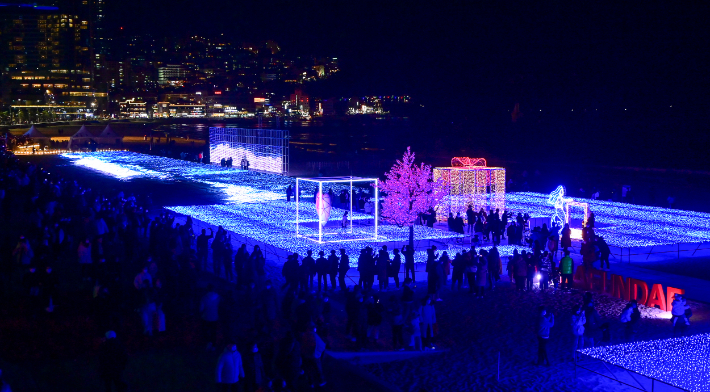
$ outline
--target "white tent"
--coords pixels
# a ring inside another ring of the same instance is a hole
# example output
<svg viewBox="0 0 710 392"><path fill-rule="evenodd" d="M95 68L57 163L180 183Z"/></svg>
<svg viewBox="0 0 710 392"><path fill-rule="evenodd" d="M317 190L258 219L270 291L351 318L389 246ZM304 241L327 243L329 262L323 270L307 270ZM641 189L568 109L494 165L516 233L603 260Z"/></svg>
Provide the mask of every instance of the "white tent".
<svg viewBox="0 0 710 392"><path fill-rule="evenodd" d="M108 124L101 133L95 140L101 144L121 144L123 137L118 135Z"/></svg>
<svg viewBox="0 0 710 392"><path fill-rule="evenodd" d="M95 141L96 137L88 131L88 129L83 125L75 134L70 137L68 147L70 148L80 146L85 144L93 140Z"/></svg>
<svg viewBox="0 0 710 392"><path fill-rule="evenodd" d="M25 133L22 136L38 140L46 140L50 139L50 138L41 133L33 124L30 129Z"/></svg>

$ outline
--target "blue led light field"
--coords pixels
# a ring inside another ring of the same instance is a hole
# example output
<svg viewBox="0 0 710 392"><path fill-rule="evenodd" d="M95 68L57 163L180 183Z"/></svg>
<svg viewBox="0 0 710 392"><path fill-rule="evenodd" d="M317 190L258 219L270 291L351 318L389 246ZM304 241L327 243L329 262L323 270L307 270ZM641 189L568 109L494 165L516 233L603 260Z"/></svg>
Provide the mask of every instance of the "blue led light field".
<svg viewBox="0 0 710 392"><path fill-rule="evenodd" d="M635 342L603 347L597 347L578 350L582 353L591 357L686 390L697 392L705 392L710 391L710 333L677 338Z"/></svg>
<svg viewBox="0 0 710 392"><path fill-rule="evenodd" d="M273 202L286 200L285 190L290 185L295 188L296 178L274 174L228 168L130 152L94 152L96 153L65 154L61 156L77 165L128 181L137 178L150 178L162 181L188 181L205 184L223 193L229 204L265 203L259 206L245 206L240 216L241 222L250 219L254 226L244 232L256 233L259 229L257 217L263 217L264 231L276 227L285 235L291 235L294 229L292 220L295 216L294 208ZM579 202L586 202L596 217L596 233L604 237L609 245L620 247L637 247L683 243L697 243L710 242L710 214L706 213L583 199L574 199ZM548 195L524 192L507 194L496 198L504 197L505 209L514 213L527 213L534 217L552 217L555 213L555 207L547 203ZM399 231L405 230L382 225L380 229L384 239L378 242L403 241L406 236ZM209 212L203 209L219 206L181 207L192 208L187 215L201 215L210 216L210 223L220 224L218 212ZM453 239L455 234L433 229L432 232L417 232L418 238L441 239ZM309 201L316 189L314 183L304 182L301 200ZM582 221L582 209L571 208L570 213L572 220ZM337 196L341 189L349 188L341 183L329 184ZM515 247L501 248L501 255L509 254ZM304 245L293 244L286 249L301 249ZM272 226L273 221L281 221L281 226ZM351 247L359 246L360 242L353 242ZM362 215L355 219L367 219ZM426 230L417 226L417 230ZM250 218L243 218L246 213Z"/></svg>
<svg viewBox="0 0 710 392"><path fill-rule="evenodd" d="M157 156L122 151L114 152L73 153L62 154L61 157L72 161L75 165L84 167L121 180L129 180L139 178L147 178L165 181L191 181L206 184L224 191L228 199L232 202L250 202L262 200L286 199L285 189L290 185L295 188L296 178L275 174L222 167ZM316 187L314 183L305 183L302 188L302 197L307 198L312 197ZM348 187L338 182L327 187L337 193Z"/></svg>
<svg viewBox="0 0 710 392"><path fill-rule="evenodd" d="M306 250L311 249L316 252L320 250L328 252L333 249L345 248L352 261L356 262L360 250L366 246L370 246L377 249L383 244L395 242L401 243L408 241L409 230L391 225L381 225L378 241L357 240L335 243L318 244L309 239L295 236L295 203L282 201L273 201L266 203L250 203L218 205L165 207L176 213L189 216L212 225L222 225L225 229L287 251L305 254ZM417 225L415 229L415 239L420 240L432 240L451 241L458 236L454 233L448 232ZM314 222L318 221L314 209L309 213L303 213L302 219ZM421 262L426 260L425 252L419 252L416 256L416 261ZM368 218L365 214L357 213L352 217L356 220L362 220ZM342 210L333 212L342 214Z"/></svg>
<svg viewBox="0 0 710 392"><path fill-rule="evenodd" d="M706 213L621 203L576 198L575 201L588 203L590 211L594 213L596 218L595 233L604 237L609 245L620 247L636 247L673 244L680 243L695 243L710 242L710 214ZM555 207L546 203L547 194L527 193L508 193L505 197L505 205L509 211L527 213L534 217L552 216L555 212ZM583 220L583 214L581 209L571 209L570 214L572 219Z"/></svg>

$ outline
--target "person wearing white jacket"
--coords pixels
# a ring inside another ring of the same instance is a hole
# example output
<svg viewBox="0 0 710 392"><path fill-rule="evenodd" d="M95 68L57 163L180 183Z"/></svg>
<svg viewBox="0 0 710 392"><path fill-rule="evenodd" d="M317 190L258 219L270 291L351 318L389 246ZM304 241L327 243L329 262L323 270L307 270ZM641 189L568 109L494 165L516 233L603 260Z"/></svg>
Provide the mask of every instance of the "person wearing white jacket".
<svg viewBox="0 0 710 392"><path fill-rule="evenodd" d="M219 386L221 391L238 391L240 380L245 377L241 355L237 350L237 346L233 343L228 343L218 360L216 370L216 381Z"/></svg>
<svg viewBox="0 0 710 392"><path fill-rule="evenodd" d="M576 350L584 348L584 335L586 319L585 313L582 308L582 306L578 306L575 311L571 318L571 323L574 341L573 352L576 359Z"/></svg>

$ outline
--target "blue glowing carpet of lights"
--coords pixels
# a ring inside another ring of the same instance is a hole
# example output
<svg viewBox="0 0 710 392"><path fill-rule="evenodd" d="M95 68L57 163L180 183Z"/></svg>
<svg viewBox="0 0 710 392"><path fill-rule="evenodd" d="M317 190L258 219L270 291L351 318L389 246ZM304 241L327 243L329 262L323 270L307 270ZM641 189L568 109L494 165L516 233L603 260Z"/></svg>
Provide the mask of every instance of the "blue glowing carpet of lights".
<svg viewBox="0 0 710 392"><path fill-rule="evenodd" d="M590 211L595 213L596 220L595 233L604 237L609 245L620 247L637 247L663 245L682 243L697 243L710 242L710 214L706 213L613 202L574 198L576 202L588 202ZM507 209L514 212L526 212L532 216L549 217L554 213L554 206L546 204L547 194L527 193L510 193L505 195L505 204ZM582 209L572 208L570 211L571 219L581 221L583 217Z"/></svg>
<svg viewBox="0 0 710 392"><path fill-rule="evenodd" d="M273 174L200 164L181 160L129 152L97 152L61 155L77 165L123 180L149 178L164 181L184 181L200 183L221 192L229 204L169 207L173 211L216 225L222 225L238 233L273 245L282 249L300 252L307 248L317 248L312 241L294 236L295 204L286 202L285 190L288 185L295 186L295 178ZM697 212L583 199L575 201L589 203L590 210L596 214L596 233L603 236L611 246L630 247L710 242L710 214ZM534 217L548 217L554 214L554 206L547 204L548 194L526 193L506 193L504 204L507 211L527 213ZM404 242L408 237L407 229L382 224L379 229L380 241L354 241L337 245L354 250L366 245L373 246L387 242ZM448 243L449 251L457 251L461 247L455 243L456 234L440 230L417 227L416 238L422 240L438 240ZM316 221L313 202L302 202L302 208L313 210L305 220ZM307 198L315 189L315 183L307 183L302 186L303 195ZM582 209L571 208L571 218L578 221L582 220ZM510 255L516 246L501 246L501 255ZM339 219L344 211L334 207L331 220ZM356 212L354 220L364 222L368 217ZM345 188L344 184L331 184L336 193ZM332 249L333 245L326 244L324 250Z"/></svg>
<svg viewBox="0 0 710 392"><path fill-rule="evenodd" d="M578 350L582 353L591 357L634 372L689 391L702 392L710 392L710 334L701 334L684 337L628 343L602 347L597 347Z"/></svg>
<svg viewBox="0 0 710 392"><path fill-rule="evenodd" d="M386 243L408 241L408 228L401 228L391 225L378 225L378 240L359 240L357 235L342 232L338 229L344 210L333 207L331 214L331 221L326 230L331 236L336 235L347 242L320 244L306 238L295 236L296 202L286 202L285 190L288 185L295 185L295 178L273 174L227 168L129 152L99 152L95 153L63 154L64 158L72 160L75 165L96 171L106 175L128 181L139 178L150 178L163 181L191 181L205 184L223 192L228 204L179 206L164 207L174 212L189 216L212 225L220 225L230 231L286 251L304 254L307 249L328 251L343 247L354 262L364 246L378 247ZM415 237L418 241L424 240L455 241L457 234L427 227L416 226ZM355 232L363 233L374 232L371 215L354 212ZM314 203L310 201L301 201L300 222L318 222ZM308 197L315 189L315 183L307 183L302 187L304 196ZM302 233L313 236L318 232L312 228L301 226ZM328 184L336 193L345 188L345 184ZM426 256L422 250L415 255L416 261L424 261ZM454 243L447 248L454 251L462 246ZM513 247L501 247L502 252L512 252Z"/></svg>

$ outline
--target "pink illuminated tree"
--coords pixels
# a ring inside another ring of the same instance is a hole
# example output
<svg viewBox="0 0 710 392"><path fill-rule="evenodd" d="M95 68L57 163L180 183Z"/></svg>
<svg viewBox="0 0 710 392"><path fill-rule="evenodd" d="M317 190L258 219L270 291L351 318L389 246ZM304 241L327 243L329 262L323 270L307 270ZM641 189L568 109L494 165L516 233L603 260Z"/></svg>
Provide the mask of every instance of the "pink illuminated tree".
<svg viewBox="0 0 710 392"><path fill-rule="evenodd" d="M422 163L418 166L414 163L415 155L408 146L402 160L397 160L389 172L385 173L386 179L379 184L380 190L386 194L383 203L382 217L384 221L403 227L410 226L409 245L413 247L414 225L419 214L427 212L430 208L434 208L445 195L446 188L443 180L433 181L431 166Z"/></svg>

